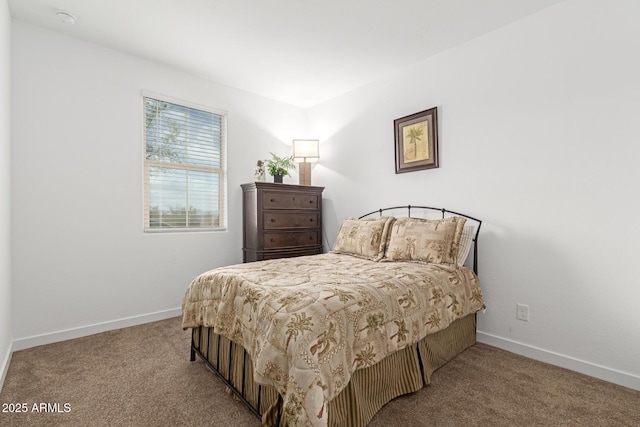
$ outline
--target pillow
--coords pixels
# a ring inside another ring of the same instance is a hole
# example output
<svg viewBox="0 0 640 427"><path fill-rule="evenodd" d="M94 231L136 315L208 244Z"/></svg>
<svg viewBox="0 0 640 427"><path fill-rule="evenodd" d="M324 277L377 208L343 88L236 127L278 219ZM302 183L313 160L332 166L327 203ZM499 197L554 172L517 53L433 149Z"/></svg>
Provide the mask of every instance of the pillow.
<svg viewBox="0 0 640 427"><path fill-rule="evenodd" d="M383 217L363 219L351 218L347 218L342 224L335 242L333 248L332 252L351 255L375 261L379 260L384 256L385 248L388 238L389 229L395 218L386 216Z"/></svg>
<svg viewBox="0 0 640 427"><path fill-rule="evenodd" d="M475 235L475 225L464 225L462 234L460 240L459 244L459 248L457 256L457 266L462 267L466 261L473 243L473 239Z"/></svg>
<svg viewBox="0 0 640 427"><path fill-rule="evenodd" d="M385 257L385 261L410 261L439 264L456 264L458 258L459 244L466 219L455 216L437 220L430 220L415 218L398 218L392 225Z"/></svg>

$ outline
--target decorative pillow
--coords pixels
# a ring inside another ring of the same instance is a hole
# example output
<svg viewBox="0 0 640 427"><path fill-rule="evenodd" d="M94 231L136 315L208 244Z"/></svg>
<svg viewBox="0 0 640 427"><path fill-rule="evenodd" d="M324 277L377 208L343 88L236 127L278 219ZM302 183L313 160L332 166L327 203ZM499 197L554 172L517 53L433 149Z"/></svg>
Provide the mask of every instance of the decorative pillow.
<svg viewBox="0 0 640 427"><path fill-rule="evenodd" d="M365 219L347 218L342 224L333 248L332 252L352 255L370 260L377 261L381 259L384 255L390 227L395 218L386 216L382 217Z"/></svg>
<svg viewBox="0 0 640 427"><path fill-rule="evenodd" d="M458 257L459 244L466 219L455 216L438 220L430 220L415 218L397 218L392 227L389 237L389 242L384 261L411 261L440 264L456 264Z"/></svg>
<svg viewBox="0 0 640 427"><path fill-rule="evenodd" d="M475 235L475 231L476 229L474 225L464 225L462 234L460 240L459 244L459 248L457 258L457 266L462 267L466 261L473 243L473 239Z"/></svg>

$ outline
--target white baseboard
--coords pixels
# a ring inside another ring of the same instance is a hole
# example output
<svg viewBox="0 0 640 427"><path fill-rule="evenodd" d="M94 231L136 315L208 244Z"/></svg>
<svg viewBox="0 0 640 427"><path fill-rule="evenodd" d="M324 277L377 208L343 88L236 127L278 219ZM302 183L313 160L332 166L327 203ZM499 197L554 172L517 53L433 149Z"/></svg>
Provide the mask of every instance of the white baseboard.
<svg viewBox="0 0 640 427"><path fill-rule="evenodd" d="M99 333L166 319L182 315L180 307L172 309L105 322L74 328L23 338L13 340L13 351L18 351L38 346L82 337Z"/></svg>
<svg viewBox="0 0 640 427"><path fill-rule="evenodd" d="M5 378L8 371L9 366L13 350L12 347L12 343L10 342L8 347L7 352L2 361L2 363L0 366L0 391L1 393L3 387Z"/></svg>
<svg viewBox="0 0 640 427"><path fill-rule="evenodd" d="M640 377L613 369L574 358L483 332L477 331L477 341L536 360L564 368L640 391ZM0 367L0 392L2 389L13 351L18 351L33 347L67 340L123 328L180 316L181 308L167 310L95 324L14 340L10 345Z"/></svg>
<svg viewBox="0 0 640 427"><path fill-rule="evenodd" d="M627 373L560 354L504 338L479 331L477 331L477 341L489 345L536 360L564 368L613 383L626 387L640 391L640 377L632 374Z"/></svg>

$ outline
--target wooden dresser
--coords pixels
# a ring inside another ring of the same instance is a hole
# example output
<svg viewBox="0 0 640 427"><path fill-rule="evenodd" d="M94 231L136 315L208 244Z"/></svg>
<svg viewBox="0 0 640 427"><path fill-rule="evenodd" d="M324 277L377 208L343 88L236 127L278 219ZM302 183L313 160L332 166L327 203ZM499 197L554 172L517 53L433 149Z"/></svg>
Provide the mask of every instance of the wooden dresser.
<svg viewBox="0 0 640 427"><path fill-rule="evenodd" d="M243 192L243 262L249 262L288 257L319 254L323 252L322 237L322 192L325 187L292 185L276 183L257 182L241 185Z"/></svg>

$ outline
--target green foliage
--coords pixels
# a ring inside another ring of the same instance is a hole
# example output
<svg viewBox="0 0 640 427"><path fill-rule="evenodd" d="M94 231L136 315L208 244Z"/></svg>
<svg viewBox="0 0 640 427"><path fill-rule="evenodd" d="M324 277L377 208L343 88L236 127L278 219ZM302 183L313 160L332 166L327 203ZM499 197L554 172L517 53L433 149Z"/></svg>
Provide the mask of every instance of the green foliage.
<svg viewBox="0 0 640 427"><path fill-rule="evenodd" d="M278 156L272 152L270 152L272 158L265 161L267 168L269 172L272 176L278 175L285 176L289 175L289 170L295 169L294 161L294 157L292 156L282 158Z"/></svg>
<svg viewBox="0 0 640 427"><path fill-rule="evenodd" d="M146 157L148 160L163 161L168 161L176 163L185 163L178 148L176 143L180 133L180 129L177 123L173 119L169 118L165 119L165 125L169 128L161 129L160 119L168 108L168 103L146 98L146 112L145 116L146 122ZM164 168L160 169L164 172Z"/></svg>

